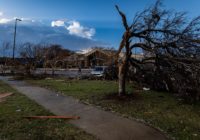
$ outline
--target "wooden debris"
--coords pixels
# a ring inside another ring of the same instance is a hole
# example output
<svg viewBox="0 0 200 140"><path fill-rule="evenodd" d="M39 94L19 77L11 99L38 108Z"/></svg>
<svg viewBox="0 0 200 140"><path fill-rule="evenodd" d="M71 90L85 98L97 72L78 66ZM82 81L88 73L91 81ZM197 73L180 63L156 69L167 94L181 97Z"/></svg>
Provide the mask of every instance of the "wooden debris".
<svg viewBox="0 0 200 140"><path fill-rule="evenodd" d="M73 119L76 120L81 118L78 116L28 116L23 118L32 119Z"/></svg>
<svg viewBox="0 0 200 140"><path fill-rule="evenodd" d="M14 93L2 93L4 94L0 94L0 103L6 101L5 98L12 95Z"/></svg>
<svg viewBox="0 0 200 140"><path fill-rule="evenodd" d="M12 95L14 93L2 93L4 94L0 94L0 98L2 101L2 99Z"/></svg>

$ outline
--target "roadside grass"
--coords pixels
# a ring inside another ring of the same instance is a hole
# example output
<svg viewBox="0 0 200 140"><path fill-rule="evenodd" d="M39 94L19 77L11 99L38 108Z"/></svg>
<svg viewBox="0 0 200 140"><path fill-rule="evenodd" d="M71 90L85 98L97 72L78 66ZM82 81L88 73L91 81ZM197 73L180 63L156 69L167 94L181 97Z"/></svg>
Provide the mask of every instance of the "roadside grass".
<svg viewBox="0 0 200 140"><path fill-rule="evenodd" d="M55 89L57 91L59 91L64 93L67 95L72 96L84 101L91 98L92 97L96 98L97 97L102 97L102 95L110 95L108 94L115 92L116 94L118 90L116 81L108 81L90 80L79 80L73 79L73 80L55 79L48 79L46 80L27 80L28 82L42 86ZM128 84L127 89L130 95L131 91L132 87L129 85Z"/></svg>
<svg viewBox="0 0 200 140"><path fill-rule="evenodd" d="M139 91L134 89L131 84L127 85L129 93L134 93L133 99L131 95L129 100L122 100L118 99L113 93L117 93L117 82L113 81L101 81L77 80L67 80L51 79L46 80L29 80L29 82L41 86L50 88L63 93L66 95L72 96L81 100L85 102L88 102L97 106L100 106L106 110L107 110L119 113L125 117L132 117L144 121L154 127L159 128L165 132L172 138L179 140L200 140L200 104L192 105L186 104L180 100L177 100L175 97L168 93L157 92L151 91Z"/></svg>
<svg viewBox="0 0 200 140"><path fill-rule="evenodd" d="M88 134L82 130L77 128L70 124L69 124L67 120L56 119L38 120L30 120L23 118L24 116L39 115L54 115L49 112L23 95L19 93L8 85L0 81L0 94L7 92L11 92L14 93L14 94L6 98L6 100L2 102L0 102L0 139L3 140L33 140L31 139L38 140L54 140L58 139L75 140L91 140L96 139L95 137Z"/></svg>

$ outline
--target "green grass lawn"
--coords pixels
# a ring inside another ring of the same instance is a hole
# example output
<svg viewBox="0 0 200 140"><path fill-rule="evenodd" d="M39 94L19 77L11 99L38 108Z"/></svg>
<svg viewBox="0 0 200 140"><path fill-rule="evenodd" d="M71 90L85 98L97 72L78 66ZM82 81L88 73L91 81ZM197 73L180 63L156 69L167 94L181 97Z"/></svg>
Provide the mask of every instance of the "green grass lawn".
<svg viewBox="0 0 200 140"><path fill-rule="evenodd" d="M95 139L94 137L90 135L68 123L68 121L64 120L57 119L41 120L30 120L22 118L25 116L38 115L54 115L43 109L43 108L19 93L6 84L0 81L0 94L4 93L5 92L10 92L14 93L14 94L6 98L6 100L2 102L0 102L0 139L3 140L33 140L31 139L38 140L59 140L63 139L70 140L91 140Z"/></svg>
<svg viewBox="0 0 200 140"><path fill-rule="evenodd" d="M42 86L48 87L55 90L60 91L65 94L79 99L85 102L88 102L95 105L100 106L106 110L117 112L124 116L129 117L133 117L142 120L155 127L161 129L171 137L180 140L200 140L200 105L193 105L185 104L181 101L174 98L171 94L167 93L162 93L151 91L135 91L131 84L128 85L128 92L134 94L134 97L124 101L117 98L112 94L117 92L117 82L111 81L104 81L74 80L50 80L29 80L29 82Z"/></svg>

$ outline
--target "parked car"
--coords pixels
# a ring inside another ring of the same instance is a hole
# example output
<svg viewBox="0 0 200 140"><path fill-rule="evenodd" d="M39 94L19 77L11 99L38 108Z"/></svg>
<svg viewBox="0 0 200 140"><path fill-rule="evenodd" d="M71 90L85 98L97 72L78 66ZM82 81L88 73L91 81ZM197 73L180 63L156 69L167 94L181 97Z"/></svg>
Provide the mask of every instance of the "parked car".
<svg viewBox="0 0 200 140"><path fill-rule="evenodd" d="M95 66L93 70L92 69L91 74L98 77L102 77L103 76L105 71L107 67L108 66Z"/></svg>

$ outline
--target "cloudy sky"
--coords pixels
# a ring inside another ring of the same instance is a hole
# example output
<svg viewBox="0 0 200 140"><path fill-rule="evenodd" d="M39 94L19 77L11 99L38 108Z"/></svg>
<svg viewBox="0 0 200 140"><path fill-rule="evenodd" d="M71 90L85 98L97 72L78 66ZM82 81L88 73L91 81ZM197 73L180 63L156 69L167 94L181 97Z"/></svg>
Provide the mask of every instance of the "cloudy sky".
<svg viewBox="0 0 200 140"><path fill-rule="evenodd" d="M13 32L14 28L14 24L13 19L17 17L22 19L22 21L18 23L17 38L17 42L20 43L28 41L37 42L44 42L55 43L63 45L64 47L76 50L89 47L96 46L109 46L117 48L121 38L123 31L121 20L114 6L116 3L126 14L130 21L134 17L135 13L142 10L149 5L155 2L155 0L0 0L0 43L7 41L12 41ZM187 11L190 18L200 15L200 7L199 9L200 1L198 0L164 0L163 2L167 9L173 9L177 11Z"/></svg>

